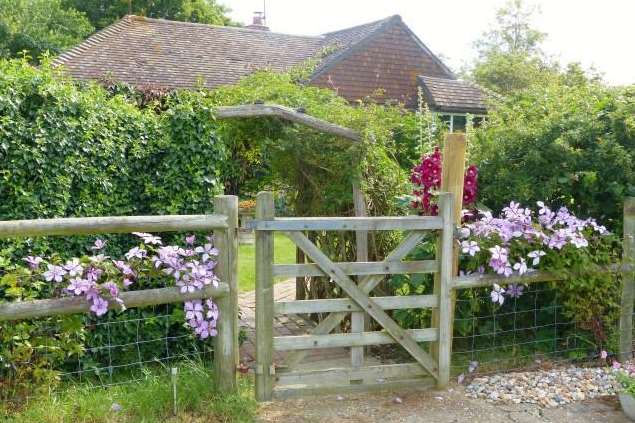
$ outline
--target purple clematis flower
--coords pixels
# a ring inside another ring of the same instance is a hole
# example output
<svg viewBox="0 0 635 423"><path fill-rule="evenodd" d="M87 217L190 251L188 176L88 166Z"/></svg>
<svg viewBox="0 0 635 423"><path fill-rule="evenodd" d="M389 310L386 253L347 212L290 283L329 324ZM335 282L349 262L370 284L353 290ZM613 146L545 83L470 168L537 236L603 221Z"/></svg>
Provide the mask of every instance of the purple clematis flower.
<svg viewBox="0 0 635 423"><path fill-rule="evenodd" d="M491 253L491 258L494 260L498 260L503 262L507 262L508 253L506 249L497 245L492 248L488 249Z"/></svg>
<svg viewBox="0 0 635 423"><path fill-rule="evenodd" d="M196 279L191 278L189 275L185 275L175 284L180 287L180 293L192 293L202 288L202 283Z"/></svg>
<svg viewBox="0 0 635 423"><path fill-rule="evenodd" d="M119 287L113 282L110 281L105 283L102 286L108 290L112 298L117 298L119 294Z"/></svg>
<svg viewBox="0 0 635 423"><path fill-rule="evenodd" d="M144 243L154 245L161 245L162 243L161 238L148 233L137 232L133 232L132 234L137 236L142 239Z"/></svg>
<svg viewBox="0 0 635 423"><path fill-rule="evenodd" d="M186 315L186 319L189 320L195 319L196 320L203 320L203 306L201 300L196 300L192 301L188 301L184 303L184 308Z"/></svg>
<svg viewBox="0 0 635 423"><path fill-rule="evenodd" d="M143 258L147 256L147 252L139 247L135 247L131 249L125 254L125 256L129 261L133 258L143 259Z"/></svg>
<svg viewBox="0 0 635 423"><path fill-rule="evenodd" d="M512 284L507 287L507 295L511 298L518 298L523 295L524 287L523 285L516 284Z"/></svg>
<svg viewBox="0 0 635 423"><path fill-rule="evenodd" d="M77 258L74 258L66 263L63 267L68 273L69 277L81 276L84 270L82 266Z"/></svg>
<svg viewBox="0 0 635 423"><path fill-rule="evenodd" d="M583 248L588 246L589 244L585 237L583 236L573 236L570 240L571 244L578 248Z"/></svg>
<svg viewBox="0 0 635 423"><path fill-rule="evenodd" d="M216 323L205 320L202 320L196 328L195 331L198 336L202 339L205 339L211 336L217 336Z"/></svg>
<svg viewBox="0 0 635 423"><path fill-rule="evenodd" d="M185 237L185 243L190 246L194 245L194 244L196 240L196 236L194 235L189 235Z"/></svg>
<svg viewBox="0 0 635 423"><path fill-rule="evenodd" d="M91 250L97 251L101 250L106 247L107 242L101 239L96 239L93 246L92 245Z"/></svg>
<svg viewBox="0 0 635 423"><path fill-rule="evenodd" d="M480 247L478 246L477 242L473 241L462 241L461 243L462 251L464 254L468 254L473 257L476 253L480 251Z"/></svg>
<svg viewBox="0 0 635 423"><path fill-rule="evenodd" d="M63 267L49 264L47 267L48 270L43 273L44 279L49 282L53 281L58 282L62 282L64 275L66 275L66 272Z"/></svg>
<svg viewBox="0 0 635 423"><path fill-rule="evenodd" d="M103 270L99 268L92 266L86 270L85 278L90 281L96 282L100 279L103 273Z"/></svg>
<svg viewBox="0 0 635 423"><path fill-rule="evenodd" d="M90 310L94 312L97 316L101 316L107 313L108 309L108 301L107 301L103 298L99 296L95 296L93 299L93 303L90 308Z"/></svg>
<svg viewBox="0 0 635 423"><path fill-rule="evenodd" d="M197 249L194 250L201 255L201 259L204 263L205 262L212 256L218 256L219 252L217 248L213 247L213 244L209 243L208 243L204 245L204 246L195 248Z"/></svg>
<svg viewBox="0 0 635 423"><path fill-rule="evenodd" d="M68 292L76 296L82 295L86 293L93 287L93 283L87 280L79 278L76 278L71 280L69 285L66 289Z"/></svg>
<svg viewBox="0 0 635 423"><path fill-rule="evenodd" d="M27 256L27 257L23 259L28 264L31 269L35 270L39 268L39 264L43 262L43 258L38 256Z"/></svg>
<svg viewBox="0 0 635 423"><path fill-rule="evenodd" d="M528 270L528 268L524 258L520 258L520 261L514 264L513 267L514 270L518 271L518 274L521 275L525 274Z"/></svg>
<svg viewBox="0 0 635 423"><path fill-rule="evenodd" d="M211 299L207 299L205 303L207 307L206 319L210 319L215 321L218 319L219 315L219 310L216 304Z"/></svg>
<svg viewBox="0 0 635 423"><path fill-rule="evenodd" d="M533 251L528 254L528 258L532 258L533 259L532 264L534 266L538 265L540 263L540 259L541 257L546 255L547 254L543 251L539 250L534 250L536 251Z"/></svg>
<svg viewBox="0 0 635 423"><path fill-rule="evenodd" d="M128 276L135 276L135 273L131 266L129 265L125 262L121 260L115 261L114 259L113 263L117 268L117 269L121 271L123 275Z"/></svg>
<svg viewBox="0 0 635 423"><path fill-rule="evenodd" d="M504 298L505 290L497 284L493 284L493 289L490 294L492 302L495 303L499 303L501 306L504 302Z"/></svg>

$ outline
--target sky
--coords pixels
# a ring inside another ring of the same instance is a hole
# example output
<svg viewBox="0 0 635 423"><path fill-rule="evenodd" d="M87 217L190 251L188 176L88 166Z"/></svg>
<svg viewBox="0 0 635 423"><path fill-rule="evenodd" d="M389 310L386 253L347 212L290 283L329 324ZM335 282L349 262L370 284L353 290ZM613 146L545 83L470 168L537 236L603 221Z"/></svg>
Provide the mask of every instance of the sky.
<svg viewBox="0 0 635 423"><path fill-rule="evenodd" d="M232 9L230 16L235 20L246 24L251 22L254 11L262 11L264 1L266 5L267 24L272 31L292 34L315 35L365 23L396 14L401 15L404 21L434 53L438 55L456 72L475 57L474 41L495 22L495 11L505 4L503 0L217 0ZM635 0L534 0L527 3L537 5L540 11L533 26L549 35L543 49L549 54L564 63L579 62L586 68L592 67L601 72L608 83L618 85L635 83Z"/></svg>

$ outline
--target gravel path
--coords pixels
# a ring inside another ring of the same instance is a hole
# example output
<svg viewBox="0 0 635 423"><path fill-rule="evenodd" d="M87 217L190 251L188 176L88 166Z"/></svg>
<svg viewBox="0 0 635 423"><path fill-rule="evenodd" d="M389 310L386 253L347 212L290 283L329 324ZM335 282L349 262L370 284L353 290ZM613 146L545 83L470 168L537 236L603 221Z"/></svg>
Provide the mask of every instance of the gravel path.
<svg viewBox="0 0 635 423"><path fill-rule="evenodd" d="M615 379L609 368L582 368L570 367L568 368L512 373L475 378L466 388L466 396L473 398L480 398L492 402L511 404L518 404L522 403L535 404L545 407L555 407L578 401L611 395L615 395Z"/></svg>

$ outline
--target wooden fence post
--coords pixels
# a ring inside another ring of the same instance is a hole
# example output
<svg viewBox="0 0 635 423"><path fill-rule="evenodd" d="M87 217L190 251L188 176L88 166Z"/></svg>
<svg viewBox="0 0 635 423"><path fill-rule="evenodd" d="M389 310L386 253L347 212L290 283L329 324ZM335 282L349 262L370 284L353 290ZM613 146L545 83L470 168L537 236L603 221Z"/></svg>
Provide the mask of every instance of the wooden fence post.
<svg viewBox="0 0 635 423"><path fill-rule="evenodd" d="M620 344L619 357L620 361L626 361L631 359L633 355L633 342L632 323L635 295L635 283L634 272L632 267L635 261L635 198L629 197L625 199L624 209L623 232L623 263L626 267L622 273L622 280L623 286L621 300L620 331Z"/></svg>
<svg viewBox="0 0 635 423"><path fill-rule="evenodd" d="M448 385L450 377L451 351L453 337L452 330L453 326L451 285L454 274L454 253L453 249L454 245L454 231L455 223L453 214L455 201L453 193L441 193L439 200L439 211L443 221L443 227L440 238L438 255L440 263L439 303L438 310L439 314L438 337L438 373L437 388L444 388Z"/></svg>
<svg viewBox="0 0 635 423"><path fill-rule="evenodd" d="M216 374L218 378L217 384L221 391L232 391L236 389L236 369L239 361L238 328L238 264L237 259L238 241L237 237L238 217L238 197L229 195L223 195L214 197L214 213L226 216L228 229L214 231L215 245L219 250L217 273L220 279L229 286L229 293L217 300L220 310L218 331L215 354Z"/></svg>
<svg viewBox="0 0 635 423"><path fill-rule="evenodd" d="M453 220L454 224L459 225L461 221L463 191L465 167L466 139L465 134L461 133L450 133L446 137L442 155L442 171L441 192L447 192L452 194L454 199L453 212ZM453 337L453 329L454 309L456 293L455 290L451 290L450 321L450 337ZM453 253L452 278L458 274L458 249L455 247ZM441 274L437 273L434 280L434 294L439 295L441 291ZM439 309L434 309L432 315L432 327L438 327L439 323ZM434 357L438 359L438 343L431 343L431 351ZM436 251L440 251L441 246L438 242Z"/></svg>
<svg viewBox="0 0 635 423"><path fill-rule="evenodd" d="M215 343L214 358L216 379L216 385L221 392L232 392L236 390L236 371L234 347L233 324L233 320L231 311L231 298L229 292L215 300L219 308L219 316L217 326L217 332Z"/></svg>
<svg viewBox="0 0 635 423"><path fill-rule="evenodd" d="M219 195L214 198L214 207L215 213L226 216L228 227L226 231L218 231L216 234L216 239L221 241L222 245L216 245L220 251L219 261L223 262L227 270L221 279L229 285L230 291L230 305L232 314L234 343L235 365L239 365L239 330L238 285L238 197L231 195ZM226 237L222 236L224 232Z"/></svg>
<svg viewBox="0 0 635 423"><path fill-rule="evenodd" d="M273 336L274 302L273 281L274 233L270 231L262 231L256 230L255 238L256 258L255 262L256 270L256 375L256 400L261 401L268 401L272 399L275 370L273 363ZM256 215L256 220L273 220L275 214L273 194L269 192L261 192L257 194Z"/></svg>

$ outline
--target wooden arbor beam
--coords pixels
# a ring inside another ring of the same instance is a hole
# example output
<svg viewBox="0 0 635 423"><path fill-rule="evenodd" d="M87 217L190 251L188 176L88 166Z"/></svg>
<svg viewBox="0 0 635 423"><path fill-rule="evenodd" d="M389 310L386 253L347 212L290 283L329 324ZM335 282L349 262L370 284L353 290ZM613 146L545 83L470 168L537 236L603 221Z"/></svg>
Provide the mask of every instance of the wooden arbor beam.
<svg viewBox="0 0 635 423"><path fill-rule="evenodd" d="M361 137L357 132L349 128L343 127L284 106L272 104L254 104L252 105L224 106L216 108L216 116L218 119L239 118L266 117L276 117L307 126L322 132L338 136L354 141L360 141Z"/></svg>

